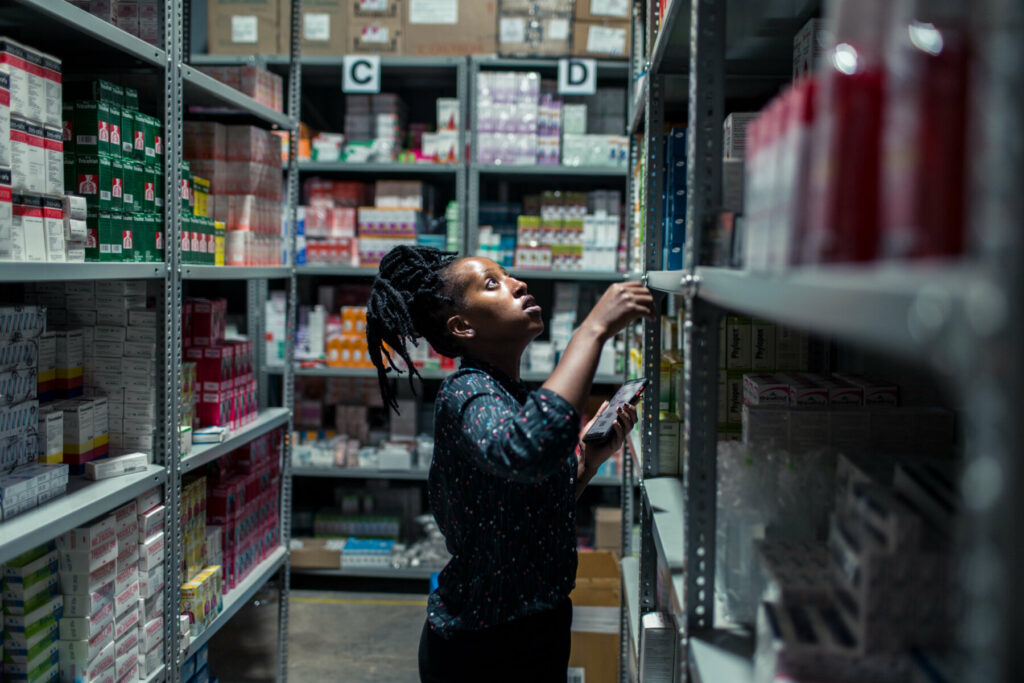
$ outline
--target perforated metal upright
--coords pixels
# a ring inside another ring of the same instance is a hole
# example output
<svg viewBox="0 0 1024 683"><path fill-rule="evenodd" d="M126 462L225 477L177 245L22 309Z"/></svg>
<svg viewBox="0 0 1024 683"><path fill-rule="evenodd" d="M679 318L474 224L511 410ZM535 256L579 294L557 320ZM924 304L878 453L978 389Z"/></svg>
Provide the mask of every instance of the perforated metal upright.
<svg viewBox="0 0 1024 683"><path fill-rule="evenodd" d="M166 681L178 681L181 662L180 632L174 619L178 611L173 607L180 604L180 559L183 555L183 538L181 526L181 457L179 427L181 420L182 285L180 255L180 241L179 185L182 142L183 90L180 69L184 26L182 8L178 2L165 2L163 17L163 41L166 54L163 121L164 125L164 244L166 267L164 294L163 384L164 390L162 449L167 475L164 504L170 524L166 525L172 542L166 551L164 592L165 618L164 656Z"/></svg>
<svg viewBox="0 0 1024 683"><path fill-rule="evenodd" d="M282 381L282 393L283 405L291 408L288 418L286 435L282 447L282 485L279 517L282 525L281 538L285 548L290 546L293 484L292 475L292 435L294 427L294 345L297 315L297 284L295 271L299 191L298 154L298 139L301 108L301 44L299 28L301 24L301 0L292 0L290 34L290 60L288 82L288 115L292 123L289 138L289 150L286 189L288 220L289 257L291 269L288 281L288 304L285 335L285 363ZM278 614L279 628L278 636L277 681L287 681L290 579L290 554L286 554L281 570Z"/></svg>
<svg viewBox="0 0 1024 683"><path fill-rule="evenodd" d="M715 0L691 0L691 18L687 145L687 196L684 295L686 299L684 329L685 396L684 421L686 448L682 474L684 489L686 534L683 540L686 565L684 605L686 624L679 624L683 641L696 630L709 628L713 625L716 485L717 479L717 392L718 324L720 313L715 307L697 298L696 268L700 260L704 227L721 202L722 123L724 106L725 7Z"/></svg>

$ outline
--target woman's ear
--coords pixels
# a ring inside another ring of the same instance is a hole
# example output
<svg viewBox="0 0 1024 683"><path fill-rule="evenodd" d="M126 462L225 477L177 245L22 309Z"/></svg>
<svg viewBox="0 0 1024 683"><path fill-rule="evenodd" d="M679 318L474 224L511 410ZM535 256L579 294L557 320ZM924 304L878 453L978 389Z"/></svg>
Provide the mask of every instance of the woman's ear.
<svg viewBox="0 0 1024 683"><path fill-rule="evenodd" d="M452 336L458 339L472 339L475 335L475 330L463 316L459 315L454 315L448 319L446 325L449 332Z"/></svg>

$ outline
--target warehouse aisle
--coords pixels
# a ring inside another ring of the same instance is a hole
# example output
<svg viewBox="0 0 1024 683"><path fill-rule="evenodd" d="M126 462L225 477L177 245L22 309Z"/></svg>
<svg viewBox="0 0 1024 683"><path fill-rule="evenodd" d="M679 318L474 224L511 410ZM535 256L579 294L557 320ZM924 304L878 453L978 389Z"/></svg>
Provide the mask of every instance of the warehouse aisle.
<svg viewBox="0 0 1024 683"><path fill-rule="evenodd" d="M425 596L417 594L292 590L289 627L289 680L295 683L310 683L331 681L387 683L412 683L418 680L416 653L425 611ZM232 628L220 631L210 642L210 666L223 683L259 683L274 680L278 612L275 591L263 591L256 602L245 606L232 621Z"/></svg>

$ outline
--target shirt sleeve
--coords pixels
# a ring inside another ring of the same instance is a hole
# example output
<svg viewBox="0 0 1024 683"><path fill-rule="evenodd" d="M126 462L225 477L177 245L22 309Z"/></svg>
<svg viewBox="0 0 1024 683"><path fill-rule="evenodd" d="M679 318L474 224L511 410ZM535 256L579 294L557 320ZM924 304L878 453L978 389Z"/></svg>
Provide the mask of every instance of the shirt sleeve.
<svg viewBox="0 0 1024 683"><path fill-rule="evenodd" d="M575 408L561 396L549 390L541 389L530 392L522 406L511 406L502 396L494 380L474 376L458 393L460 400L453 401L454 419L458 427L461 450L470 454L477 466L488 473L525 483L539 481L563 469L578 440L579 418Z"/></svg>

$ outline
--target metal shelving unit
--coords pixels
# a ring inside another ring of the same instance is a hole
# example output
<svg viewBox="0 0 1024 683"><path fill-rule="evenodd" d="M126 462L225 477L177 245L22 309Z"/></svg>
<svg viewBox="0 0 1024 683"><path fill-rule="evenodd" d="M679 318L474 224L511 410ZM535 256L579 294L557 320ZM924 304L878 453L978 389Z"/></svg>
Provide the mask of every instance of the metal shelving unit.
<svg viewBox="0 0 1024 683"><path fill-rule="evenodd" d="M231 433L227 439L219 443L209 444L197 444L193 446L190 454L181 458L181 474L187 473L212 461L279 427L286 425L291 417L291 409L283 407L265 409L260 412L256 420Z"/></svg>
<svg viewBox="0 0 1024 683"><path fill-rule="evenodd" d="M292 268L288 266L229 266L189 265L181 265L181 278L188 280L247 280L270 279L287 279L291 277Z"/></svg>
<svg viewBox="0 0 1024 683"><path fill-rule="evenodd" d="M295 467L292 473L294 477L355 479L386 479L393 480L426 481L428 477L428 471L420 469L406 470L377 470L365 468L317 467ZM621 485L621 478L614 476L596 477L590 481L590 486L617 487Z"/></svg>
<svg viewBox="0 0 1024 683"><path fill-rule="evenodd" d="M602 177L626 177L626 166L577 166L555 165L531 165L525 166L478 164L472 164L475 171L484 176L525 176L540 180L551 178Z"/></svg>
<svg viewBox="0 0 1024 683"><path fill-rule="evenodd" d="M440 568L429 569L415 568L390 568L357 567L353 568L329 569L294 569L294 573L310 576L382 579L420 580L429 580L433 574L439 572Z"/></svg>
<svg viewBox="0 0 1024 683"><path fill-rule="evenodd" d="M166 483L167 473L163 466L150 465L143 471L94 482L88 481L80 477L72 477L69 482L68 493L41 506L0 523L0 531L3 539L0 543L0 563L4 563L37 546L43 541L53 538L89 520L111 511L148 490Z"/></svg>
<svg viewBox="0 0 1024 683"><path fill-rule="evenodd" d="M354 277L360 277L371 278L376 277L379 270L375 267L345 266L331 266L303 265L296 267L296 274L300 276L312 277L321 276Z"/></svg>
<svg viewBox="0 0 1024 683"><path fill-rule="evenodd" d="M1007 154L1002 142L1024 114L1024 50L1020 39L1024 8L1018 3L984 0L975 9L989 32L976 63L983 78L973 82L972 99L981 113L976 154L986 162L974 166L968 232L977 237L971 256L960 262L922 262L799 267L782 274L762 274L700 265L706 212L713 211L720 196L721 125L726 97L761 99L789 80L790 36L823 5L815 0L800 0L782 12L766 3L674 0L658 26L655 2L641 3L650 52L644 59L646 78L633 101L631 126L646 138L645 223L643 271L652 289L685 299L685 452L678 476L650 478L649 463L657 462L656 423L643 423L643 492L638 586L624 577L624 616L631 617L637 591L640 612L659 610L673 615L679 632L677 671L661 672L668 681L752 681L754 640L749 632L725 630L715 622L714 584L717 465L717 326L723 311L734 311L802 329L923 369L944 382L958 400L967 424L961 490L967 504L956 550L966 611L958 632L956 681L1013 681L1019 668L1019 628L1024 599L1017 577L1024 563L1005 521L1024 514L1024 502L1017 493L1023 483L1024 431L1014 412L1014 387L1024 380L1024 324L1017 314L1024 294L1024 245L1019 228L1024 201L1017 189L1024 178L1024 153L1018 148ZM686 254L683 271L660 270L660 159L667 78L686 74L688 82ZM749 36L725 35L738 12L748 13ZM650 378L650 361L661 353L657 339L646 333L644 353ZM619 681L630 680L624 666Z"/></svg>
<svg viewBox="0 0 1024 683"><path fill-rule="evenodd" d="M464 173L465 165L461 163L456 164L404 163L358 163L301 161L298 166L301 173L328 173L337 174L346 173L368 175L390 175L414 177L429 177Z"/></svg>
<svg viewBox="0 0 1024 683"><path fill-rule="evenodd" d="M561 271L518 269L513 268L509 271L513 276L524 281L537 280L552 280L582 282L586 281L611 283L624 280L628 277L623 273L612 271Z"/></svg>
<svg viewBox="0 0 1024 683"><path fill-rule="evenodd" d="M193 655L245 605L249 602L265 583L284 566L288 553L285 546L276 548L273 553L256 566L246 578L224 596L222 612L203 632L191 640L185 657Z"/></svg>
<svg viewBox="0 0 1024 683"><path fill-rule="evenodd" d="M181 68L186 105L190 107L201 107L205 114L244 114L282 129L291 130L294 126L294 119L286 113L276 111L184 63Z"/></svg>
<svg viewBox="0 0 1024 683"><path fill-rule="evenodd" d="M39 282L110 279L164 279L167 273L166 263L96 263L92 262L76 263L34 263L4 262L0 268L0 282Z"/></svg>

